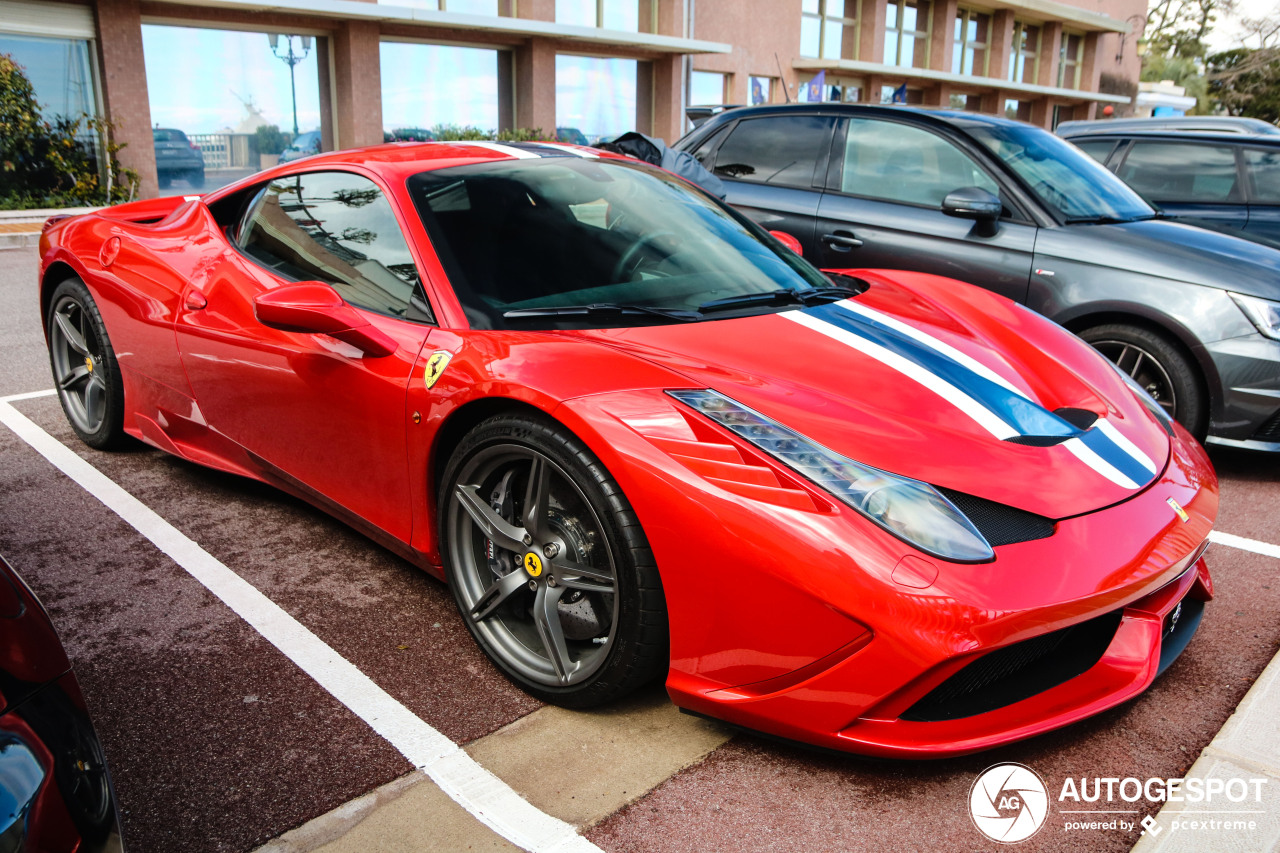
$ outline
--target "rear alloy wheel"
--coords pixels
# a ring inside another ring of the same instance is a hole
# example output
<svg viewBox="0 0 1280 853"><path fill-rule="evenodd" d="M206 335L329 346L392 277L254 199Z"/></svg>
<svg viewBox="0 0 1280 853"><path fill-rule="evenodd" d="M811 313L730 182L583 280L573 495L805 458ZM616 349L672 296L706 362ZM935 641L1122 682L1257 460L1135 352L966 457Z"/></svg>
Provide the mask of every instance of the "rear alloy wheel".
<svg viewBox="0 0 1280 853"><path fill-rule="evenodd" d="M1197 370L1179 348L1162 335L1151 330L1126 324L1106 324L1082 331L1079 336L1110 360L1148 392L1172 418L1178 420L1197 440L1203 440L1207 429L1208 409Z"/></svg>
<svg viewBox="0 0 1280 853"><path fill-rule="evenodd" d="M83 282L74 278L61 282L54 291L47 320L47 333L52 371L61 404L71 426L82 441L98 449L110 449L120 446L127 438L123 428L124 394L120 370L104 324L95 302Z"/></svg>
<svg viewBox="0 0 1280 853"><path fill-rule="evenodd" d="M653 557L635 515L614 480L584 445L560 426L539 418L513 414L494 417L479 424L464 439L447 466L441 489L441 538L443 559L455 600L471 633L494 663L519 686L544 701L579 709L605 703L625 695L662 672L667 664L667 621L661 584Z"/></svg>

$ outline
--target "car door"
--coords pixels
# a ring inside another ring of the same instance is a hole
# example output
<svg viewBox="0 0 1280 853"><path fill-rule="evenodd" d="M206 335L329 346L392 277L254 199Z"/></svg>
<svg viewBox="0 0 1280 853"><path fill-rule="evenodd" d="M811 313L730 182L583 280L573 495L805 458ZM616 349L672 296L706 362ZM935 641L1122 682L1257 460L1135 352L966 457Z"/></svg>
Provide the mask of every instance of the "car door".
<svg viewBox="0 0 1280 853"><path fill-rule="evenodd" d="M825 194L819 202L815 256L806 256L824 268L856 267L905 269L936 274L976 284L1019 301L1025 301L1037 231L1035 224L1017 214L1006 201L1004 215L996 222L977 222L942 213L942 201L951 191L976 186L1000 197L1001 185L983 165L955 141L932 129L889 118L857 117L845 119L838 130Z"/></svg>
<svg viewBox="0 0 1280 853"><path fill-rule="evenodd" d="M1134 140L1118 161L1113 156L1113 171L1148 202L1170 217L1213 228L1246 229L1250 213L1244 182L1241 178L1236 146L1226 142L1220 143L1140 138Z"/></svg>
<svg viewBox="0 0 1280 853"><path fill-rule="evenodd" d="M787 232L798 239L807 258L815 257L814 227L835 119L829 116L790 113L784 116L765 116L743 119L698 148L693 155L724 181L727 194L725 200L767 230Z"/></svg>
<svg viewBox="0 0 1280 853"><path fill-rule="evenodd" d="M246 450L252 467L321 503L360 528L373 527L407 542L412 522L408 495L406 390L414 364L431 328L414 260L392 206L380 188L367 177L345 172L311 172L276 180L264 186L248 208L231 247L190 284L177 325L178 347L200 410L210 427ZM327 283L395 350L389 355L370 353L329 335L267 327L256 318L255 299L268 293L278 296L300 281Z"/></svg>
<svg viewBox="0 0 1280 853"><path fill-rule="evenodd" d="M1280 147L1244 147L1241 152L1248 179L1248 187L1250 195L1248 219L1245 229L1249 235L1280 241Z"/></svg>

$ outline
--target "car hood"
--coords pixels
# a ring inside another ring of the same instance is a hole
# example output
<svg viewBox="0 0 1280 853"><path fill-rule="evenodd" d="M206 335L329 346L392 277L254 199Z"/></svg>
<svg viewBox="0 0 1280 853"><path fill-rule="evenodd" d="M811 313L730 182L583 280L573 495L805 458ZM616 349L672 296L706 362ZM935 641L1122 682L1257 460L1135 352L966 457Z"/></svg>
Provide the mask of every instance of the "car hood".
<svg viewBox="0 0 1280 853"><path fill-rule="evenodd" d="M1269 299L1280 299L1280 250L1258 242L1181 222L1162 220L1144 220L1135 222L1094 225L1080 224L1041 230L1036 246L1036 256L1055 256L1075 261L1085 258L1092 264L1237 292Z"/></svg>
<svg viewBox="0 0 1280 853"><path fill-rule="evenodd" d="M879 468L1058 519L1092 511L1125 500L1147 486L1166 465L1170 437L1102 358L1060 327L1003 298L952 281L919 274L893 273L893 278L915 284L909 288L863 270L874 286L856 299L824 306L719 321L574 333L620 348L684 376L689 386L711 388L848 457ZM1063 432L1064 417L1086 422L1099 416L1086 430L1067 426L1067 436L1042 437L1049 431Z"/></svg>

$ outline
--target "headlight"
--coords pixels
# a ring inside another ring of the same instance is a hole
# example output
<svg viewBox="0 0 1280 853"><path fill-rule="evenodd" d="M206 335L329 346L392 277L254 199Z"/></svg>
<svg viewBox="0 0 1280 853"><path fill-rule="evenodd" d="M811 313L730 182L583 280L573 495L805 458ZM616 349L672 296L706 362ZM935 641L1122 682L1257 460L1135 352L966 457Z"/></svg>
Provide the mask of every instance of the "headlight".
<svg viewBox="0 0 1280 853"><path fill-rule="evenodd" d="M970 563L994 560L994 551L969 520L930 485L850 460L804 437L790 429L712 390L671 390L667 393L724 427L824 489L878 525L922 551L949 561Z"/></svg>
<svg viewBox="0 0 1280 853"><path fill-rule="evenodd" d="M1228 293L1231 297L1264 336L1273 339L1280 340L1280 302L1234 293Z"/></svg>
<svg viewBox="0 0 1280 853"><path fill-rule="evenodd" d="M1131 390L1136 398L1156 419L1169 434L1173 436L1172 420L1168 413L1160 403L1154 399L1148 391L1116 364L1102 356L1106 363L1110 365Z"/></svg>

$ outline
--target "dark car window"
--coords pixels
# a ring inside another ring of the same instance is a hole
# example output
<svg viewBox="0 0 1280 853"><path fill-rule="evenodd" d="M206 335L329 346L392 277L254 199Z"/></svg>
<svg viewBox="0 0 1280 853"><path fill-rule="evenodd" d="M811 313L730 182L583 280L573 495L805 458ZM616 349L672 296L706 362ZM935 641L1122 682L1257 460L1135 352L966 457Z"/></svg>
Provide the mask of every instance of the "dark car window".
<svg viewBox="0 0 1280 853"><path fill-rule="evenodd" d="M424 172L408 179L409 190L453 289L473 328L583 328L634 324L630 316L599 318L508 316L509 311L609 304L690 311L716 299L788 289L801 290L830 284L822 274L735 212L669 174L634 163L557 157L534 160L494 161Z"/></svg>
<svg viewBox="0 0 1280 853"><path fill-rule="evenodd" d="M383 314L405 317L415 294L419 273L387 199L369 179L343 172L317 172L279 179L267 185L246 218L239 237L242 250L264 265L294 280L319 280L330 284L351 304Z"/></svg>
<svg viewBox="0 0 1280 853"><path fill-rule="evenodd" d="M947 140L927 130L896 122L856 118L849 120L840 186L843 192L889 201L939 207L946 195L960 188L979 187L997 195L999 191L997 183L966 154Z"/></svg>
<svg viewBox="0 0 1280 853"><path fill-rule="evenodd" d="M1116 140L1093 140L1071 139L1072 143L1086 154L1098 162L1105 164L1108 158L1116 146Z"/></svg>
<svg viewBox="0 0 1280 853"><path fill-rule="evenodd" d="M722 177L774 185L809 188L812 184L816 165L828 149L834 118L811 115L786 115L742 120L734 128L716 153L714 173Z"/></svg>
<svg viewBox="0 0 1280 853"><path fill-rule="evenodd" d="M153 129L153 142L171 142L188 143L188 139L181 130L171 129Z"/></svg>
<svg viewBox="0 0 1280 853"><path fill-rule="evenodd" d="M1144 197L1155 202L1193 202L1216 203L1243 202L1243 197L1238 183L1234 148L1226 146L1157 141L1136 141L1117 172L1118 176Z"/></svg>
<svg viewBox="0 0 1280 853"><path fill-rule="evenodd" d="M1258 149L1248 148L1243 151L1246 163L1253 182L1253 201L1265 204L1280 204L1280 149Z"/></svg>
<svg viewBox="0 0 1280 853"><path fill-rule="evenodd" d="M705 167L710 168L714 165L708 159L716 145L724 138L731 125L727 124L715 132L708 135L691 154Z"/></svg>

